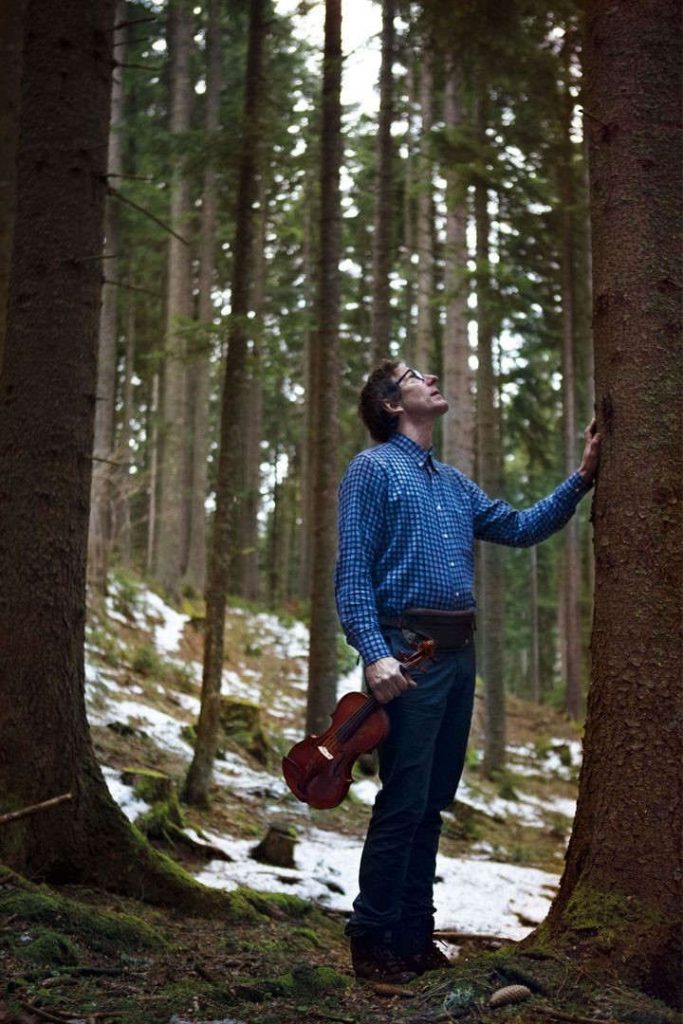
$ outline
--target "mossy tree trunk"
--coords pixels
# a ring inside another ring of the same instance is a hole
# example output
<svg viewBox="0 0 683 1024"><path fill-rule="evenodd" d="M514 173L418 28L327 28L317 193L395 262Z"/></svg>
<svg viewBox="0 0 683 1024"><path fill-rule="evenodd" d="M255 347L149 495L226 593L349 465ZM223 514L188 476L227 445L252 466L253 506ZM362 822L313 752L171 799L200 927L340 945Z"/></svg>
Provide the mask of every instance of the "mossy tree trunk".
<svg viewBox="0 0 683 1024"><path fill-rule="evenodd" d="M585 105L589 138L592 228L596 393L603 452L594 505L596 573L591 682L578 807L560 890L543 931L574 954L610 960L621 978L637 982L645 990L674 1004L682 998L680 941L681 881L680 581L683 574L680 431L681 397L680 311L681 249L673 225L680 223L681 22L676 0L628 1L615 6L590 0L587 10L586 80Z"/></svg>
<svg viewBox="0 0 683 1024"><path fill-rule="evenodd" d="M5 361L0 376L0 546L0 736L0 814L70 791L72 799L44 812L27 817L0 828L0 860L21 873L48 881L98 884L130 894L181 905L215 904L217 900L153 851L127 821L109 794L90 743L84 703L84 649L86 558L96 387L96 363L101 267L92 256L101 253L106 182L106 152L112 66L114 0L64 0L57 19L50 0L29 0L26 7L25 56L18 148L17 201Z"/></svg>

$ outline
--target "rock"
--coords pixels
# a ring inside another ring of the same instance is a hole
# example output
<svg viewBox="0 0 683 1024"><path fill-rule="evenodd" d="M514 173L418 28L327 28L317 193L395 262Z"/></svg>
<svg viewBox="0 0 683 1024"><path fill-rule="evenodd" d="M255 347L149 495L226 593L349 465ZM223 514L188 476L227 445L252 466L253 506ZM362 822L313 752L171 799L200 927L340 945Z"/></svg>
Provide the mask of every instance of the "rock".
<svg viewBox="0 0 683 1024"><path fill-rule="evenodd" d="M260 862L274 865L280 867L295 867L294 850L297 840L296 832L293 827L285 825L271 825L265 837L250 853L250 857Z"/></svg>
<svg viewBox="0 0 683 1024"><path fill-rule="evenodd" d="M262 723L259 705L239 698L224 696L221 699L220 722L225 738L235 741L256 759L260 763L265 765L268 760L269 744Z"/></svg>

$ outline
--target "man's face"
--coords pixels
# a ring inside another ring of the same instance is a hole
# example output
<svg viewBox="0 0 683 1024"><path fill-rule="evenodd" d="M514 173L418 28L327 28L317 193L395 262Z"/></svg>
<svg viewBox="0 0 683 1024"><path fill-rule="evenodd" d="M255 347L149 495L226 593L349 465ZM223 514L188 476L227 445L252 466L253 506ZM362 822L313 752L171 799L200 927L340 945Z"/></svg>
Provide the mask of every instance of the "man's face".
<svg viewBox="0 0 683 1024"><path fill-rule="evenodd" d="M421 372L402 363L394 371L394 380L400 385L401 397L396 404L407 419L413 421L422 420L426 418L433 420L444 414L449 408L448 403L441 393L437 385L438 377L434 374Z"/></svg>

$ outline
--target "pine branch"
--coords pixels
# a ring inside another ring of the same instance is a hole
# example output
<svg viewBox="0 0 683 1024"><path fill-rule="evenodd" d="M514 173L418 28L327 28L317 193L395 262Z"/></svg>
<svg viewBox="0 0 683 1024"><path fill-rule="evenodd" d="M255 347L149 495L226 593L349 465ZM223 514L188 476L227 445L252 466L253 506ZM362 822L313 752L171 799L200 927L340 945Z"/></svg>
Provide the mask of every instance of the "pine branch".
<svg viewBox="0 0 683 1024"><path fill-rule="evenodd" d="M168 225L162 221L149 211L125 196L118 190L109 184L108 189L108 194L113 196L132 208L146 216L185 245L190 245L189 241L178 234Z"/></svg>
<svg viewBox="0 0 683 1024"><path fill-rule="evenodd" d="M112 279L104 278L103 284L109 285L143 293L159 299L163 299L163 295L141 286L136 286L126 282Z"/></svg>

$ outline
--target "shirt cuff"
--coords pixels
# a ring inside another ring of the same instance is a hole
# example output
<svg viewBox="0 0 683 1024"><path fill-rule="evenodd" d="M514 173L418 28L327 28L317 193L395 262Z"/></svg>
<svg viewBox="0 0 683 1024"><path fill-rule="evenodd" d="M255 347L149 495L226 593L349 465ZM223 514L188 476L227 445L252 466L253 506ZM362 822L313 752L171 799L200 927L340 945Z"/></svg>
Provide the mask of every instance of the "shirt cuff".
<svg viewBox="0 0 683 1024"><path fill-rule="evenodd" d="M365 666L383 658L391 656L391 651L385 641L381 633L374 633L363 638L354 639L351 643L358 651Z"/></svg>
<svg viewBox="0 0 683 1024"><path fill-rule="evenodd" d="M587 482L583 479L581 473L577 470L569 477L567 483L571 484L572 491L579 494L581 497L587 493L593 488L594 480Z"/></svg>

